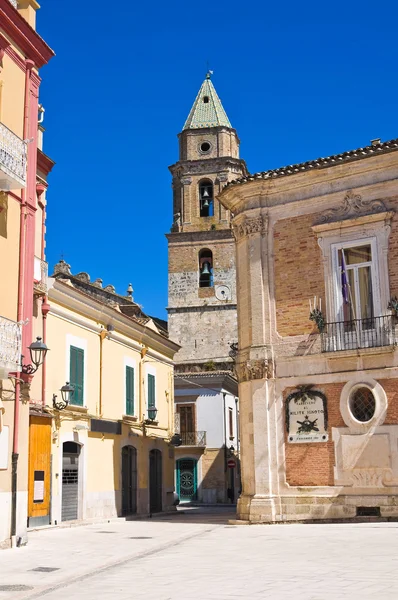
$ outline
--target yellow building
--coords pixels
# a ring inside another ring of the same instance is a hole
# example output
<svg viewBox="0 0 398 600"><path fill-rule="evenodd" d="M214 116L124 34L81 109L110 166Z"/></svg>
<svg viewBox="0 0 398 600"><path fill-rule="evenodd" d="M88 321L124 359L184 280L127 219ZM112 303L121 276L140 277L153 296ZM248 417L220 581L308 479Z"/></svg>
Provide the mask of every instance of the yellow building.
<svg viewBox="0 0 398 600"><path fill-rule="evenodd" d="M131 285L126 298L117 294L113 286L102 287L101 279L91 283L87 273L71 274L69 265L62 261L55 266L54 280L48 295L50 307L47 319L47 343L50 349L46 359L44 413L52 414L53 418L38 422L31 435L32 445L39 445L44 451L36 456L43 463L31 466L33 471L43 471L43 483L36 486L41 489L48 508L46 515L39 510L29 518L29 526L47 523L58 524L63 521L97 519L133 514L147 514L172 509L174 502L174 448L168 444L173 433L174 410L173 397L173 357L180 347L169 340L161 322L146 316L132 298ZM61 389L68 383L74 392L67 407L63 401Z"/></svg>
<svg viewBox="0 0 398 600"><path fill-rule="evenodd" d="M38 70L52 58L53 52L35 31L35 18L38 5L35 0L0 0L0 272L0 542L0 547L24 543L26 536L28 486L28 452L30 385L36 367L30 363L29 345L33 342L38 304L37 298L42 295L45 282L44 243L45 195L45 178L53 163L41 151L38 125L40 76Z"/></svg>

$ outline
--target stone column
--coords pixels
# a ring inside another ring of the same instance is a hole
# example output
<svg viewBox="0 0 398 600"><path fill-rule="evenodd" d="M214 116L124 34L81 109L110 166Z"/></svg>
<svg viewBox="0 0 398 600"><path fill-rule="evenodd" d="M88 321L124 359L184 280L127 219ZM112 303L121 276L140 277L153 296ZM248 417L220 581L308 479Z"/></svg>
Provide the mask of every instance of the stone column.
<svg viewBox="0 0 398 600"><path fill-rule="evenodd" d="M278 511L276 499L277 493L277 469L276 422L274 405L273 365L270 347L268 261L267 256L267 217L257 209L236 217L232 223L236 240L237 261L238 315L239 349L236 366L239 386L241 433L242 495L238 503L238 519L269 522L276 520Z"/></svg>

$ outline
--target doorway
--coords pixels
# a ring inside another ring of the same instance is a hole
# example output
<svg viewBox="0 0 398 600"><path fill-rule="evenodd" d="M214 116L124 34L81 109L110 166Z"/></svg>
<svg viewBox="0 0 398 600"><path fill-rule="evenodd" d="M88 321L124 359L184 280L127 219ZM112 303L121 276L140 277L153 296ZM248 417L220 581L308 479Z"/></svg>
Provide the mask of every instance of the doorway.
<svg viewBox="0 0 398 600"><path fill-rule="evenodd" d="M28 499L28 527L46 525L50 523L50 491L51 469L51 438L52 422L51 418L31 416L29 430L29 476Z"/></svg>
<svg viewBox="0 0 398 600"><path fill-rule="evenodd" d="M74 442L64 442L63 447L62 483L62 512L61 517L62 521L78 520L78 510L79 506L78 499L79 467L80 446Z"/></svg>
<svg viewBox="0 0 398 600"><path fill-rule="evenodd" d="M131 446L124 446L122 449L122 516L134 514L137 512L137 451L135 447Z"/></svg>
<svg viewBox="0 0 398 600"><path fill-rule="evenodd" d="M154 449L149 452L149 507L151 513L162 512L162 454L160 450Z"/></svg>
<svg viewBox="0 0 398 600"><path fill-rule="evenodd" d="M185 458L177 460L177 492L181 502L187 502L197 500L197 461L193 459Z"/></svg>

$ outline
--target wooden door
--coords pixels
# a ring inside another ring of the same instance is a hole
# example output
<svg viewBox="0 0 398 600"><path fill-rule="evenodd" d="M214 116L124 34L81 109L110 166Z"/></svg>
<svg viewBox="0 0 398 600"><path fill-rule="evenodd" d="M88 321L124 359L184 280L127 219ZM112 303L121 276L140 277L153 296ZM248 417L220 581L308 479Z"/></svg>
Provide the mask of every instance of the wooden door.
<svg viewBox="0 0 398 600"><path fill-rule="evenodd" d="M124 446L122 449L122 515L124 516L136 513L137 509L137 450L132 446Z"/></svg>
<svg viewBox="0 0 398 600"><path fill-rule="evenodd" d="M163 489L162 482L162 454L160 450L155 449L150 451L149 456L149 479L150 513L162 512L162 493Z"/></svg>
<svg viewBox="0 0 398 600"><path fill-rule="evenodd" d="M51 469L51 436L52 418L30 416L29 439L29 474L28 497L28 512L29 526L49 523L50 517L50 491Z"/></svg>

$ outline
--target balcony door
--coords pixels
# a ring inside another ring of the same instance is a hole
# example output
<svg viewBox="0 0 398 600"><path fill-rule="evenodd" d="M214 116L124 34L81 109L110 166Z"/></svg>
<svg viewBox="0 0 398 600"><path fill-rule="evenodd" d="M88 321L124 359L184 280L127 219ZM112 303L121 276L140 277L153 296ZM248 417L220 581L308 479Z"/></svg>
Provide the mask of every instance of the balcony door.
<svg viewBox="0 0 398 600"><path fill-rule="evenodd" d="M386 324L380 316L380 289L376 261L376 253L375 238L351 243L340 244L335 246L335 286L337 322L330 328L329 337L329 342L334 350L341 349L351 349L374 346L376 341L379 342Z"/></svg>
<svg viewBox="0 0 398 600"><path fill-rule="evenodd" d="M195 405L192 404L188 405L182 405L178 406L178 411L180 415L180 434L183 441L183 445L193 445L194 441L195 433Z"/></svg>

